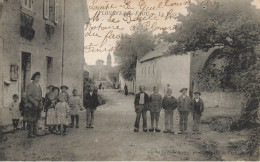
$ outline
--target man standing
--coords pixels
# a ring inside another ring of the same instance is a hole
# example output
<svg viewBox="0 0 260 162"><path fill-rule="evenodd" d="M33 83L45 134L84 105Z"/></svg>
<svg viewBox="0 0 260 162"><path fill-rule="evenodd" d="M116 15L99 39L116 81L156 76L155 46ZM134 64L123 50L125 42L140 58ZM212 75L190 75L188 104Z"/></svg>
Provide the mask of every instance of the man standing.
<svg viewBox="0 0 260 162"><path fill-rule="evenodd" d="M146 132L147 132L147 118L146 114L149 103L149 98L148 94L145 93L145 88L144 86L140 86L139 89L140 92L137 95L136 93L134 104L135 105L136 119L134 127L135 127L134 132L138 132L139 130L139 124L141 115L142 115L143 121L143 131Z"/></svg>
<svg viewBox="0 0 260 162"><path fill-rule="evenodd" d="M39 84L40 76L40 72L35 72L37 73L34 73L31 79L33 82L28 85L27 90L27 103L28 101L26 108L27 106L27 109L25 113L25 117L28 123L28 130L29 130L28 134L28 138L35 138L35 135L37 135L37 123L43 107L42 98L42 92L41 88Z"/></svg>
<svg viewBox="0 0 260 162"><path fill-rule="evenodd" d="M187 90L187 88L183 88L179 91L183 94L178 98L178 108L180 120L179 121L179 134L187 134L187 125L189 112L191 108L191 101L190 97L186 95L187 93L188 88Z"/></svg>
<svg viewBox="0 0 260 162"><path fill-rule="evenodd" d="M87 92L86 96L84 100L84 105L86 108L86 124L87 124L86 128L95 128L93 127L94 117L94 112L99 103L97 93L95 92L93 87L90 87L90 89L88 93Z"/></svg>

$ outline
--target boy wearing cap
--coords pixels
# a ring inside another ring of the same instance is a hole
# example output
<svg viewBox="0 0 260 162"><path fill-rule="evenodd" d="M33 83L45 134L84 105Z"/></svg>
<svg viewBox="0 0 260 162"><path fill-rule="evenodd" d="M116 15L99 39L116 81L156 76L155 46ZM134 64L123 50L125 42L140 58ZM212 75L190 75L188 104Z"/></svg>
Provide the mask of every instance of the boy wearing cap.
<svg viewBox="0 0 260 162"><path fill-rule="evenodd" d="M134 128L134 132L138 132L139 130L140 117L142 116L143 122L143 131L146 132L147 132L147 117L146 112L147 114L147 109L149 102L149 97L147 93L145 93L145 88L144 86L140 86L139 89L140 92L139 93L135 95L135 99L134 103L135 107L136 117Z"/></svg>
<svg viewBox="0 0 260 162"><path fill-rule="evenodd" d="M178 98L178 108L180 120L179 118L179 134L187 134L187 125L189 112L191 108L191 100L189 96L187 96L187 90L189 89L185 88L183 88L179 91L183 94Z"/></svg>
<svg viewBox="0 0 260 162"><path fill-rule="evenodd" d="M69 95L67 91L68 89L68 87L64 85L63 85L60 87L61 91L60 96L64 98L65 102L67 102L68 104L69 99Z"/></svg>
<svg viewBox="0 0 260 162"><path fill-rule="evenodd" d="M162 108L162 96L157 92L159 92L159 88L158 86L154 86L153 91L154 93L150 95L150 99L149 100L150 104L150 108L151 124L151 129L148 130L151 132L160 132L160 129L158 127L159 120L161 108ZM154 119L156 123L156 127L154 130Z"/></svg>
<svg viewBox="0 0 260 162"><path fill-rule="evenodd" d="M174 135L173 126L173 113L177 106L177 100L172 95L172 89L168 88L166 92L166 94L163 99L162 104L163 109L165 109L165 130L162 132L167 133L173 133Z"/></svg>
<svg viewBox="0 0 260 162"><path fill-rule="evenodd" d="M204 103L202 99L200 97L201 93L199 92L194 92L194 99L192 101L192 105L193 119L194 123L193 128L193 134L198 133L196 134L201 134L199 130L201 118L202 113L204 110Z"/></svg>

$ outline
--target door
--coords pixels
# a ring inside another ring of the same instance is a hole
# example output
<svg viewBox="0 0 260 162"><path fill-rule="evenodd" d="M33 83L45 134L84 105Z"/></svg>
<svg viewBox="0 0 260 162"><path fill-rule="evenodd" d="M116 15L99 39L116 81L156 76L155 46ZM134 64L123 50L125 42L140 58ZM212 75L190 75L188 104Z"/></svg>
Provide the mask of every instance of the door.
<svg viewBox="0 0 260 162"><path fill-rule="evenodd" d="M21 80L22 84L21 85L21 93L23 94L28 89L26 89L28 84L31 82L31 53L23 52L22 53L22 64L21 68L22 66L21 73Z"/></svg>

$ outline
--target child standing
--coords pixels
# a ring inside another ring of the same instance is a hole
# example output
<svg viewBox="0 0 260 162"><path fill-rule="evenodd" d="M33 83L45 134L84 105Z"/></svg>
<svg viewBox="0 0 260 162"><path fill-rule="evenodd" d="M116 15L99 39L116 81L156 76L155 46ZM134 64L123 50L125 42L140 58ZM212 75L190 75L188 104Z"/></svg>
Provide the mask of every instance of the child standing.
<svg viewBox="0 0 260 162"><path fill-rule="evenodd" d="M82 101L79 95L78 96L78 92L75 88L72 92L74 94L70 97L69 102L70 107L71 123L71 127L74 127L74 118L76 118L76 128L79 128L79 111L84 108L83 107Z"/></svg>
<svg viewBox="0 0 260 162"><path fill-rule="evenodd" d="M187 96L187 90L189 89L185 88L183 88L179 91L183 94L178 98L178 109L180 118L179 123L179 134L187 134L187 129L188 117L191 105L191 100L189 96Z"/></svg>
<svg viewBox="0 0 260 162"><path fill-rule="evenodd" d="M202 99L200 98L201 94L200 92L194 92L194 96L195 95L193 100L192 101L192 105L193 119L194 123L193 128L193 134L198 133L196 134L201 134L201 132L199 130L201 119L202 112L204 111L204 103Z"/></svg>
<svg viewBox="0 0 260 162"><path fill-rule="evenodd" d="M13 102L11 104L10 109L12 117L13 126L15 131L17 130L18 123L21 117L20 111L19 108L19 104L18 100L19 98L17 94L15 94L11 97L13 98Z"/></svg>
<svg viewBox="0 0 260 162"><path fill-rule="evenodd" d="M155 132L153 131L160 132L160 129L158 127L160 112L162 107L162 96L157 92L159 92L159 88L158 86L154 86L153 90L153 94L150 95L150 108L151 124L151 129L148 130L151 132ZM154 118L156 122L156 127L154 130Z"/></svg>
<svg viewBox="0 0 260 162"><path fill-rule="evenodd" d="M94 112L99 103L97 93L95 92L93 87L90 87L90 89L88 93L87 93L85 98L84 99L84 105L86 108L86 124L87 124L86 128L95 128L93 127L94 121Z"/></svg>
<svg viewBox="0 0 260 162"><path fill-rule="evenodd" d="M147 108L149 105L149 97L147 93L145 93L145 87L140 85L139 90L140 91L139 93L135 95L135 100L134 102L136 115L136 119L134 127L134 132L138 132L139 130L140 117L142 116L143 122L143 131L146 132L147 132L147 117L146 112L147 114Z"/></svg>
<svg viewBox="0 0 260 162"><path fill-rule="evenodd" d="M57 120L58 130L59 130L58 134L61 134L61 126L63 126L63 135L66 135L66 125L68 125L67 121L69 109L69 106L65 100L66 100L64 96L62 95L59 96L59 101L55 106L56 111L57 115Z"/></svg>
<svg viewBox="0 0 260 162"><path fill-rule="evenodd" d="M172 95L172 89L168 88L166 92L166 94L163 99L162 104L163 109L165 109L165 128L164 133L173 133L174 135L173 126L173 115L175 108L176 110L177 104L177 100Z"/></svg>

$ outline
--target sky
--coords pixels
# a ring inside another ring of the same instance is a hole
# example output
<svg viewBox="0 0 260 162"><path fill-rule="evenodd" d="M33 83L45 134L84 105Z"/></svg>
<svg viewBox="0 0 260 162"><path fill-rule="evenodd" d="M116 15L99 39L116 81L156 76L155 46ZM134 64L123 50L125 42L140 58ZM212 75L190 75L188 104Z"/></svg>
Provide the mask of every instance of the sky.
<svg viewBox="0 0 260 162"><path fill-rule="evenodd" d="M174 28L172 28L177 22L175 18L179 13L186 15L187 11L186 8L189 4L189 0L87 0L89 11L90 20L90 24L85 26L85 62L89 65L94 65L98 59L103 59L106 65L107 61L107 56L109 52L112 56L112 65L116 65L115 58L114 58L112 49L116 47L116 42L121 39L120 35L123 33L131 34L139 20L151 29L153 29L155 34L161 33L164 27L168 32L174 32ZM260 8L260 0L255 0L252 4L257 6L257 8ZM214 7L218 7L218 4L208 3L206 4L211 5ZM212 0L198 0L201 1L209 2ZM221 4L221 0L219 1Z"/></svg>

